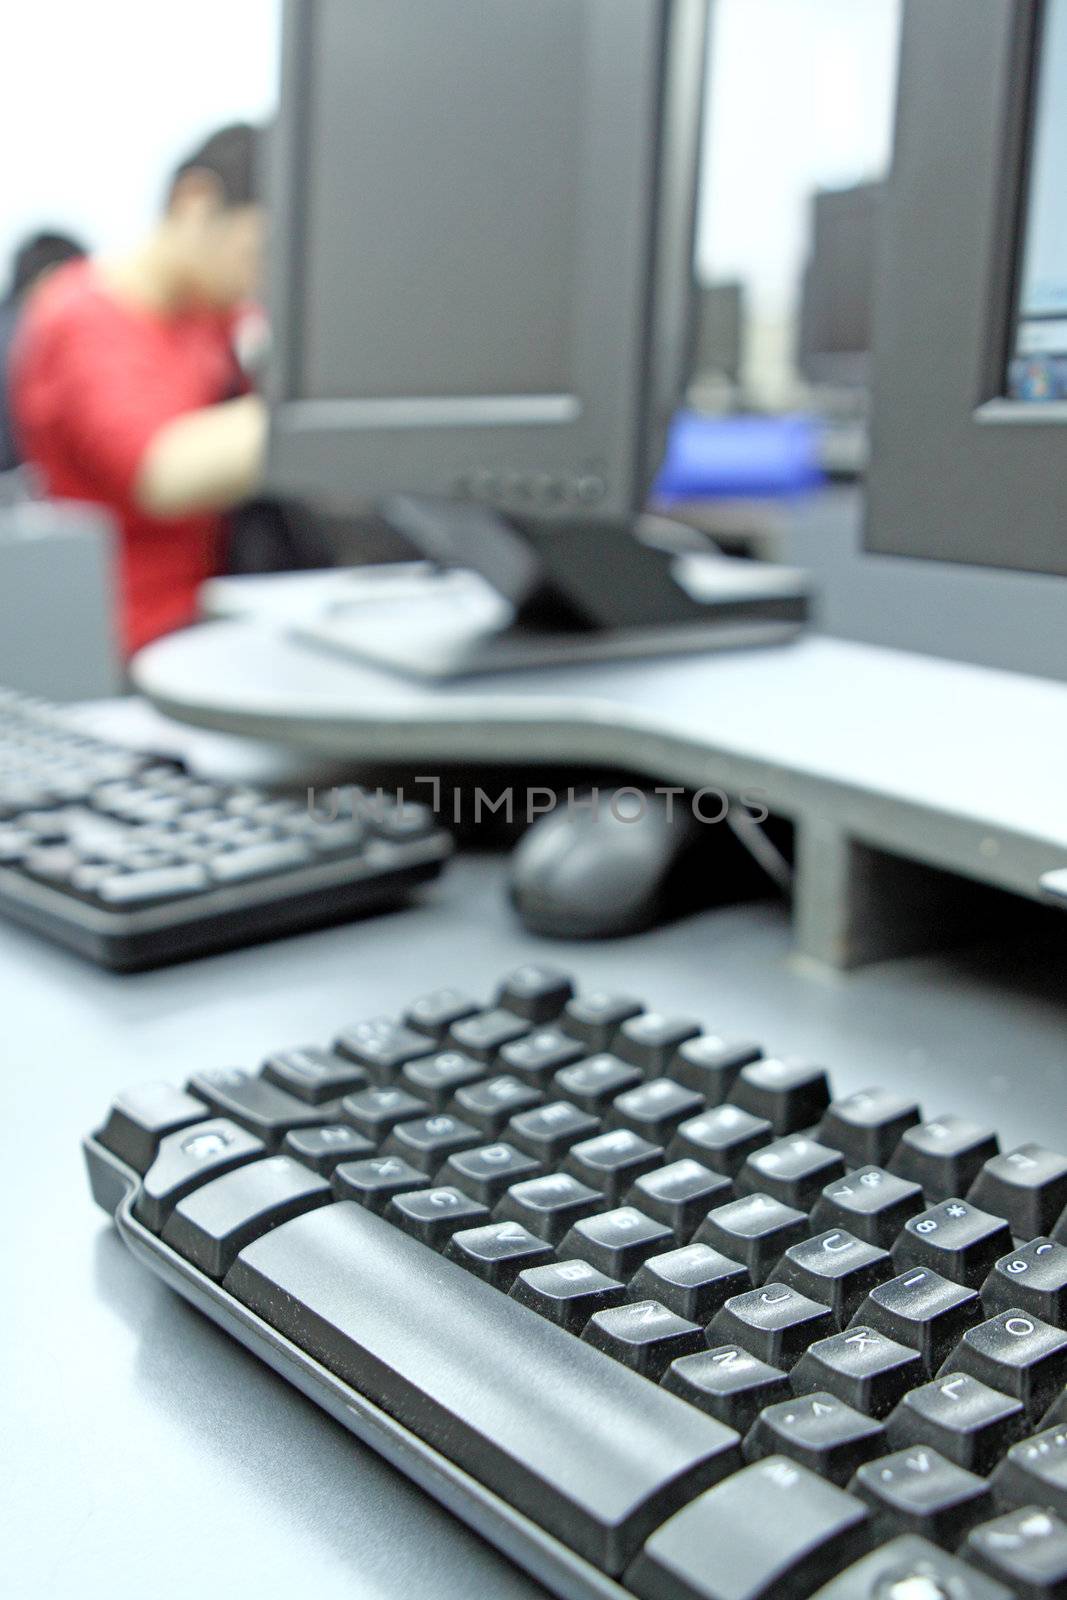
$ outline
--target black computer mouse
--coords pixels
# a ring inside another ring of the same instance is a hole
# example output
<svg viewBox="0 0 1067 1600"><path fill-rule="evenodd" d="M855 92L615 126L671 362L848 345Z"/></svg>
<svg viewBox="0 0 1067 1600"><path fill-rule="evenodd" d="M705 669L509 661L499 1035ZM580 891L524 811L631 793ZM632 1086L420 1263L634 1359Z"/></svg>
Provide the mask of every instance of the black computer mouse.
<svg viewBox="0 0 1067 1600"><path fill-rule="evenodd" d="M604 797L597 811L563 805L531 826L514 850L510 878L510 897L526 927L539 934L564 938L602 938L637 932L678 912L681 900L690 903L692 881L679 897L678 870L684 862L703 853L701 834L722 832L698 823L688 806L676 799L669 809L665 798L649 793L639 814L632 791L626 792L626 810L621 802L614 811Z"/></svg>

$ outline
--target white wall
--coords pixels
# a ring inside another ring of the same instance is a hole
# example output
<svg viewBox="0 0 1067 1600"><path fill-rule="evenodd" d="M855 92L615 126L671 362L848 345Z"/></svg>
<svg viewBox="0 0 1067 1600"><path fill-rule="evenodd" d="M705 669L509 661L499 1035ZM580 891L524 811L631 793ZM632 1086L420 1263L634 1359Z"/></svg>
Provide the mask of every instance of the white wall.
<svg viewBox="0 0 1067 1600"><path fill-rule="evenodd" d="M128 245L158 212L165 177L205 134L228 120L266 118L275 107L280 0L28 0L3 6L0 21L0 142L4 170L0 188L0 290L12 248L27 233L48 225L78 233L94 249L108 251Z"/></svg>

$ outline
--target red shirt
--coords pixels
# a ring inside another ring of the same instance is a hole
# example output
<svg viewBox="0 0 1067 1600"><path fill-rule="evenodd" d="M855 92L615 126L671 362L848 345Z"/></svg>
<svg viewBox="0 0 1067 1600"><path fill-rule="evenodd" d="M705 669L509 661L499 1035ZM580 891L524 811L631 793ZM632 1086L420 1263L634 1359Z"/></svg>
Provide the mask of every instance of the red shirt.
<svg viewBox="0 0 1067 1600"><path fill-rule="evenodd" d="M115 300L92 262L77 262L55 271L32 297L21 321L12 364L11 400L22 455L38 469L50 497L103 503L119 518L122 635L127 653L194 618L197 586L218 569L221 518L213 513L159 520L135 505L132 490L146 449L160 427L179 416L229 397L241 387L232 346L232 318L215 312L194 312L168 317Z"/></svg>

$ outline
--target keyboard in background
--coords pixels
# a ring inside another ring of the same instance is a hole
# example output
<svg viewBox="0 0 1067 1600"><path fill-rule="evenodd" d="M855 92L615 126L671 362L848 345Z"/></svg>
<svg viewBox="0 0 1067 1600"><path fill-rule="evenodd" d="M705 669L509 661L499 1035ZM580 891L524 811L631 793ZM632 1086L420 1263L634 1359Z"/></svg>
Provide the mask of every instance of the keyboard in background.
<svg viewBox="0 0 1067 1600"><path fill-rule="evenodd" d="M1064 1596L1067 1581L1067 1158L1034 1142L1006 1152L966 1105L925 1115L890 1085L835 1099L823 1069L704 1032L696 1019L663 1016L626 994L577 994L564 974L530 965L506 977L488 1007L452 989L417 998L400 1018L375 1017L344 1028L330 1046L279 1051L255 1071L196 1071L182 1088L155 1083L120 1095L85 1147L93 1193L142 1262L560 1595L688 1600L997 1600Z"/></svg>
<svg viewBox="0 0 1067 1600"><path fill-rule="evenodd" d="M311 815L304 799L274 795L255 788L203 781L174 760L107 743L82 731L58 707L0 690L0 912L110 968L136 970L353 917L403 900L418 884L439 874L452 845L425 807L369 796L331 821Z"/></svg>

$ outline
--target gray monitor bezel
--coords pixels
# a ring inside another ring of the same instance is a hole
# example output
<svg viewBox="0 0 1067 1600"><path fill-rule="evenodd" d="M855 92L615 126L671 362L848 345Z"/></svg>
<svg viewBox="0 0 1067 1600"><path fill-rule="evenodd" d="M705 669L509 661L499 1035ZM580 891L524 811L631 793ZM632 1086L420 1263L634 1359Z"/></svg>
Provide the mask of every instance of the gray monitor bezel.
<svg viewBox="0 0 1067 1600"><path fill-rule="evenodd" d="M1067 576L1067 474L1064 459L1067 404L1029 402L1005 398L1007 358L1014 317L1019 224L1025 202L1034 60L1042 7L1034 0L906 0L901 37L901 61L893 164L885 202L875 313L871 463L868 471L865 546L871 552Z"/></svg>
<svg viewBox="0 0 1067 1600"><path fill-rule="evenodd" d="M629 518L643 499L662 446L664 427L685 383L690 342L695 188L708 0L586 0L595 34L587 145L583 152L583 272L574 321L578 334L573 391L582 403L576 410L567 397L502 397L485 402L418 402L326 401L298 397L303 205L310 40L322 14L322 0L285 0L281 100L268 177L272 217L272 256L267 298L274 337L266 385L271 408L268 478L272 489L344 507L394 493L453 494L528 517L566 514L569 520ZM629 174L635 154L647 171L635 206Z"/></svg>

